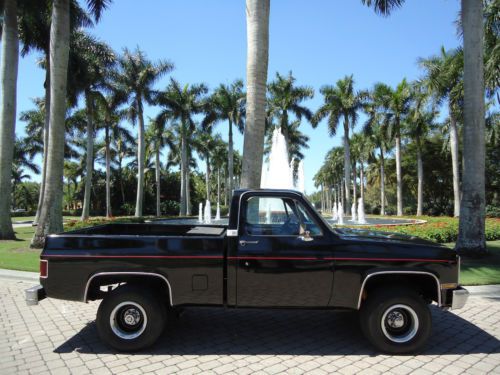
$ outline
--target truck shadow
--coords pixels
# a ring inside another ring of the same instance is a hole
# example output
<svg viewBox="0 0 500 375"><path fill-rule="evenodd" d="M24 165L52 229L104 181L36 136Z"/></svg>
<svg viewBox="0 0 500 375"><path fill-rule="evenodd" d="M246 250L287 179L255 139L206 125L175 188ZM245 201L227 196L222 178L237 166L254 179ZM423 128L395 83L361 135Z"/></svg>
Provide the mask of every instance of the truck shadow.
<svg viewBox="0 0 500 375"><path fill-rule="evenodd" d="M187 355L270 355L378 355L360 332L357 312L316 310L258 310L248 309L226 310L206 308L185 309L181 317L172 319L166 331L157 343L151 348L139 353L142 354ZM422 354L449 354L500 353L500 341L479 327L450 312L445 312L433 307L433 332L426 350ZM84 327L80 332L55 349L55 353L67 353L72 352L101 354L117 352L100 342L94 321Z"/></svg>

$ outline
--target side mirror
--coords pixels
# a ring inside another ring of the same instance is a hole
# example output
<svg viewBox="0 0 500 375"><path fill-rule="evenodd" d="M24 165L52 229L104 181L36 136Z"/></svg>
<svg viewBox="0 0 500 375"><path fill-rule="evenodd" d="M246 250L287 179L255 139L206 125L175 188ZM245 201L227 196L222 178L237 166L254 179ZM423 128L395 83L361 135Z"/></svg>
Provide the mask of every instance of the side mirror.
<svg viewBox="0 0 500 375"><path fill-rule="evenodd" d="M313 239L310 235L310 231L305 231L304 234L300 235L298 238L303 241L306 242L313 241Z"/></svg>

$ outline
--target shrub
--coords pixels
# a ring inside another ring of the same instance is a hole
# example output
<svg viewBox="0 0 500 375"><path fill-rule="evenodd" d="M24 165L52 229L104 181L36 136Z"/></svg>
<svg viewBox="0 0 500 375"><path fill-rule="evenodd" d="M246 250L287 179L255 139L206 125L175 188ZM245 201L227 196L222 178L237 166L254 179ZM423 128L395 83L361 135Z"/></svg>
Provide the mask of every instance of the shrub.
<svg viewBox="0 0 500 375"><path fill-rule="evenodd" d="M487 217L496 218L500 218L500 206L492 205L487 205L486 208L486 215Z"/></svg>

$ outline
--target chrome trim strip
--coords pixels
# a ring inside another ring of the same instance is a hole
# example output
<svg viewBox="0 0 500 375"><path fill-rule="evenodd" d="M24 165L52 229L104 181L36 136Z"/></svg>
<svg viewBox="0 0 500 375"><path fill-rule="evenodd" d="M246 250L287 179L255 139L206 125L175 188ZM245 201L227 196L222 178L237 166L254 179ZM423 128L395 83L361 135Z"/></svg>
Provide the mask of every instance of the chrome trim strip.
<svg viewBox="0 0 500 375"><path fill-rule="evenodd" d="M171 285L170 284L166 277L162 275L157 273L141 272L103 272L92 275L88 280L85 289L84 295L83 302L87 302L88 289L93 279L100 276L128 275L151 276L158 277L164 280L168 286L169 292L169 298L170 306L173 306Z"/></svg>
<svg viewBox="0 0 500 375"><path fill-rule="evenodd" d="M227 237L237 237L238 235L238 230L227 230Z"/></svg>
<svg viewBox="0 0 500 375"><path fill-rule="evenodd" d="M441 299L441 293L439 279L433 274L429 272L419 271L380 271L374 272L366 276L362 283L359 295L357 309L360 309L363 291L367 281L374 276L385 274L416 274L430 276L434 278L437 287L438 305L440 307L442 306Z"/></svg>

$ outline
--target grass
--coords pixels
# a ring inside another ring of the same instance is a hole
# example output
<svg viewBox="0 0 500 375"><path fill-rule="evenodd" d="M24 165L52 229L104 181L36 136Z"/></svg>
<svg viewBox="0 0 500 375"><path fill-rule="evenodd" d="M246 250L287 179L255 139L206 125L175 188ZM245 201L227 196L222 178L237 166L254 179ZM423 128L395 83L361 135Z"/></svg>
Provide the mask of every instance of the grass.
<svg viewBox="0 0 500 375"><path fill-rule="evenodd" d="M12 223L16 224L14 223L29 221L34 221L35 217L36 216L19 216L17 217L12 217ZM63 220L65 221L70 220L76 220L80 218L76 216L63 216Z"/></svg>
<svg viewBox="0 0 500 375"><path fill-rule="evenodd" d="M29 248L30 241L33 236L35 227L24 227L15 229L17 240L7 241L0 241L0 268L16 270L39 272L39 258L40 250L34 250ZM473 285L500 284L500 240L488 241L487 244L490 254L488 257L480 259L463 258L461 270L461 283L464 285ZM447 246L453 247L455 243L448 243Z"/></svg>

